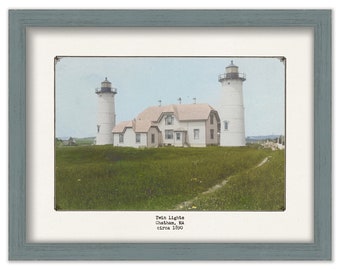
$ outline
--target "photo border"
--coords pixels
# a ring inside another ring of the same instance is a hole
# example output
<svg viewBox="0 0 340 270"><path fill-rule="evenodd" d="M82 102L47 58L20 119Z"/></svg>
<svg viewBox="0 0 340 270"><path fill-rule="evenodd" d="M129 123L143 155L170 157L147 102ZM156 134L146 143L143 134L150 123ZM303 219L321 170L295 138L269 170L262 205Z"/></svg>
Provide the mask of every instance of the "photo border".
<svg viewBox="0 0 340 270"><path fill-rule="evenodd" d="M9 260L16 260L330 260L332 251L332 170L331 166L332 154L332 40L331 26L332 14L331 10L9 10L9 17ZM310 243L66 243L27 243L26 238L26 111L26 27L244 27L310 27L314 29L314 174L314 242Z"/></svg>

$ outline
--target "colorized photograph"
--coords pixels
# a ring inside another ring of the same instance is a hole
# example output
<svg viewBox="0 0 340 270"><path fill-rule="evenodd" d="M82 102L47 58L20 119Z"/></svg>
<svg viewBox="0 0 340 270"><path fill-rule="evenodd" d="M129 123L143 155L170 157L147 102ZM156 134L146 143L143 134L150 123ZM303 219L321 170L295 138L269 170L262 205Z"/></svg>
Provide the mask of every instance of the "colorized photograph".
<svg viewBox="0 0 340 270"><path fill-rule="evenodd" d="M285 154L286 141L285 130L285 81L286 59L281 56L254 57L92 57L57 56L54 60L55 78L55 210L60 211L284 211L286 207Z"/></svg>

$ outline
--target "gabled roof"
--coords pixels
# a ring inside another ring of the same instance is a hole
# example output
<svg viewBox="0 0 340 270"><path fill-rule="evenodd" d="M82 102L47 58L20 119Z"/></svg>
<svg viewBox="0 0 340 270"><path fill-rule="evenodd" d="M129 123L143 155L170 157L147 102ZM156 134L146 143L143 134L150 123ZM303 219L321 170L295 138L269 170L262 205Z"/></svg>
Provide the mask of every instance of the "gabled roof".
<svg viewBox="0 0 340 270"><path fill-rule="evenodd" d="M166 106L153 106L149 107L140 113L136 118L136 119L141 120L148 120L154 122L158 121L158 120L162 113L169 112L169 113L173 113L174 111L173 105L168 105Z"/></svg>
<svg viewBox="0 0 340 270"><path fill-rule="evenodd" d="M151 121L145 120L139 120L135 119L131 121L125 121L121 122L113 128L112 133L124 133L126 129L127 128L131 128L137 133L144 133L148 132L151 127L154 127L158 128L157 126L153 125Z"/></svg>
<svg viewBox="0 0 340 270"><path fill-rule="evenodd" d="M118 124L113 128L112 133L122 133L124 132L126 128L130 127L131 128L133 127L132 122L133 121L123 121Z"/></svg>
<svg viewBox="0 0 340 270"><path fill-rule="evenodd" d="M208 104L172 104L174 105L159 106L155 106L149 107L139 114L137 117L138 120L148 120L153 122L160 121L161 116L166 113L173 113L179 121L202 120L208 120L210 113L215 110Z"/></svg>
<svg viewBox="0 0 340 270"><path fill-rule="evenodd" d="M126 128L132 128L137 133L141 133L148 132L151 127L157 127L155 123L160 121L164 114L169 113L173 113L179 121L188 121L207 120L211 112L217 112L208 104L172 104L174 105L159 106L155 106L149 107L139 114L135 120L129 121L125 121L120 123L113 128L112 133L124 133Z"/></svg>
<svg viewBox="0 0 340 270"><path fill-rule="evenodd" d="M138 120L134 119L133 122L133 128L136 133L138 132L142 133L144 132L148 132L150 128L152 125L152 123L150 121L146 120Z"/></svg>
<svg viewBox="0 0 340 270"><path fill-rule="evenodd" d="M177 117L179 121L202 120L207 120L212 110L214 110L210 105L206 104L182 104L180 105L174 105L177 111Z"/></svg>

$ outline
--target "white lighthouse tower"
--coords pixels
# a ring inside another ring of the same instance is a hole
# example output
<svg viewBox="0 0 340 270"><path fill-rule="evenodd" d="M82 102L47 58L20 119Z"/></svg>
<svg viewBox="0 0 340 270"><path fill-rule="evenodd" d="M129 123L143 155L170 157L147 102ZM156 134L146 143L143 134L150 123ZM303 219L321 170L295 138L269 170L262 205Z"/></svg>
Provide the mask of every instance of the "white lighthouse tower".
<svg viewBox="0 0 340 270"><path fill-rule="evenodd" d="M113 144L113 137L112 130L115 125L116 121L115 108L115 104L114 99L117 92L116 88L112 88L112 84L106 78L101 84L101 89L97 88L95 93L96 93L98 98L97 119L97 128L96 145L100 145Z"/></svg>
<svg viewBox="0 0 340 270"><path fill-rule="evenodd" d="M219 114L221 122L220 135L220 146L245 146L245 135L244 116L243 93L243 83L246 79L245 74L239 73L238 66L234 65L233 61L231 61L230 65L225 68L225 73L218 76L218 80L222 85L222 92L219 109Z"/></svg>

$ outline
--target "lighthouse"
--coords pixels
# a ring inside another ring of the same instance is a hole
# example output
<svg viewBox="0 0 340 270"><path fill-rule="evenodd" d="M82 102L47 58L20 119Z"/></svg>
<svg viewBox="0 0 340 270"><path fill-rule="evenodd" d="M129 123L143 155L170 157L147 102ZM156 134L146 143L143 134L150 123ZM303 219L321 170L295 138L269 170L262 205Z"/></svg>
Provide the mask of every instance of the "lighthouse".
<svg viewBox="0 0 340 270"><path fill-rule="evenodd" d="M222 86L219 110L220 122L221 123L220 130L220 146L245 146L245 133L244 116L243 93L243 83L246 79L245 74L239 72L238 67L231 61L230 65L225 68L225 73L218 76L218 80Z"/></svg>
<svg viewBox="0 0 340 270"><path fill-rule="evenodd" d="M115 125L116 120L115 109L115 96L117 92L116 88L113 88L111 82L106 79L101 83L101 88L96 88L95 92L98 98L97 115L97 128L96 145L100 145L113 144L113 137L112 130Z"/></svg>

